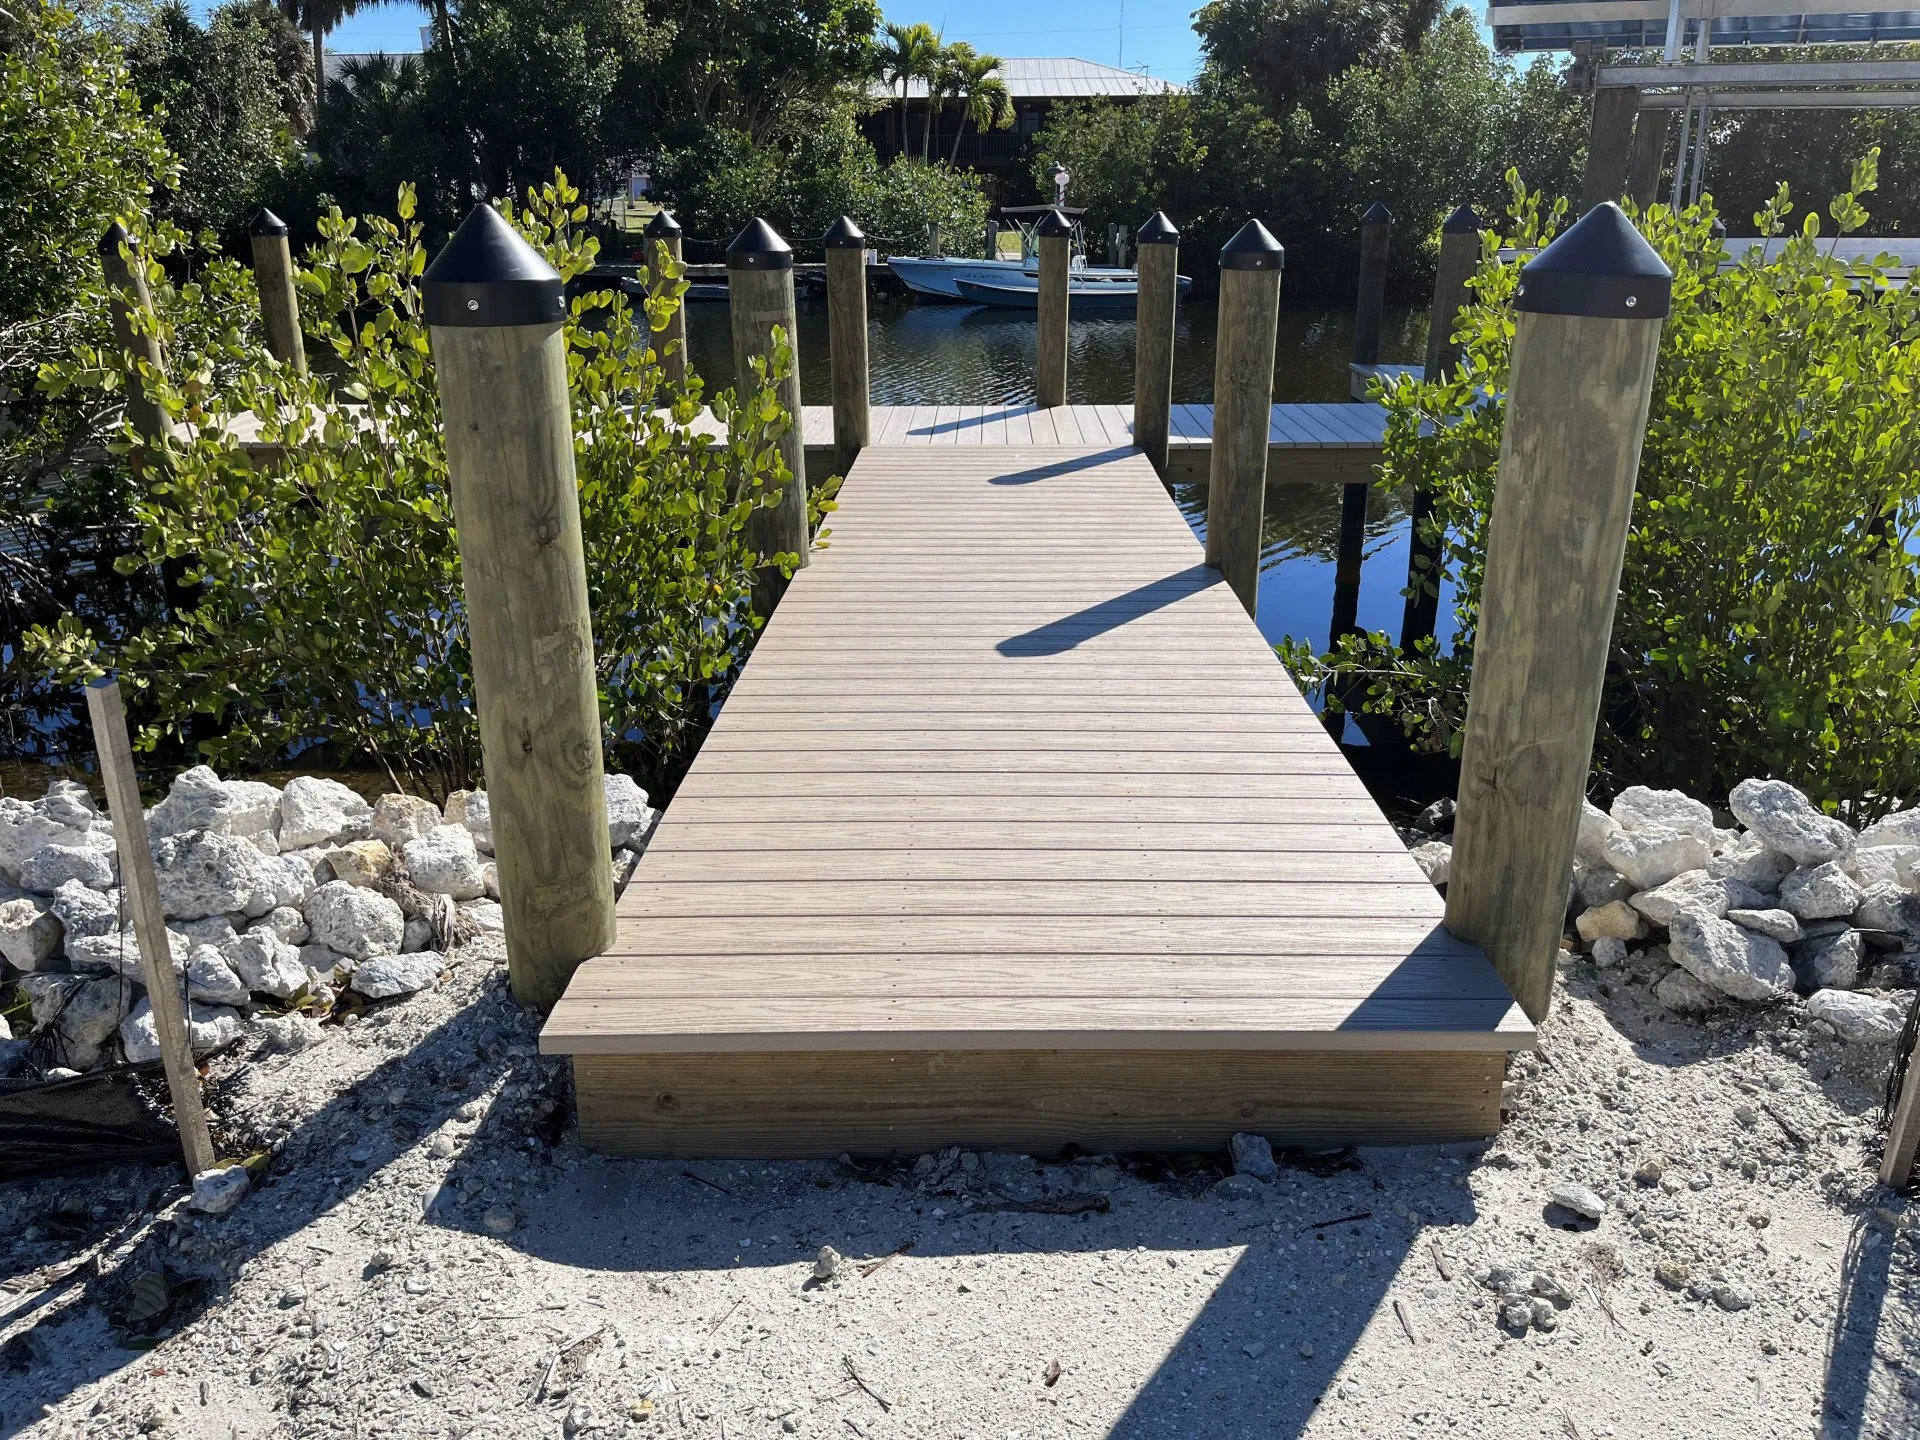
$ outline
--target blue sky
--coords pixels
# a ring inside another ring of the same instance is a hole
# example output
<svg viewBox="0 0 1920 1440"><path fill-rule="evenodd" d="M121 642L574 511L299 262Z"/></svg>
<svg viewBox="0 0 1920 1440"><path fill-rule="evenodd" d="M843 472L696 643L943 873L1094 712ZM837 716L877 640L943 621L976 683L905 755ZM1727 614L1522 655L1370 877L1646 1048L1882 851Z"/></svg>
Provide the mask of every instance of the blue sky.
<svg viewBox="0 0 1920 1440"><path fill-rule="evenodd" d="M1189 19L1199 0L1053 0L1043 5L1030 0L956 0L956 4L898 2L884 6L887 19L904 23L924 19L951 40L966 39L981 49L1007 56L1071 56L1133 68L1144 66L1155 76L1178 81L1189 80L1199 66L1198 43ZM328 38L329 47L339 51L420 49L419 32L426 13L414 4L391 4L368 10L348 20Z"/></svg>

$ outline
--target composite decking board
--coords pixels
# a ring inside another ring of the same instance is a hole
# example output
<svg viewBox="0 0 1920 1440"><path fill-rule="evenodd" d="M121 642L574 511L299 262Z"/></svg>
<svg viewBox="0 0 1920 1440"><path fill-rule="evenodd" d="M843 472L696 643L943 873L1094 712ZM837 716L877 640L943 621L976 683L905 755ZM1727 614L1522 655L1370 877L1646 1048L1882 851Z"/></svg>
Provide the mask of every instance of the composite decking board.
<svg viewBox="0 0 1920 1440"><path fill-rule="evenodd" d="M863 452L841 492L830 541L790 585L624 893L614 951L583 966L542 1034L545 1049L587 1055L770 1055L931 1050L1004 1053L1413 1051L1466 1056L1526 1047L1532 1031L1483 957L1441 930L1442 904L1229 589L1201 565L1200 545L1145 459L1130 449L1131 407L914 407L905 420L875 415L877 443ZM1324 449L1349 442L1326 416L1282 417ZM1211 417L1175 410L1176 431Z"/></svg>
<svg viewBox="0 0 1920 1440"><path fill-rule="evenodd" d="M990 449L1000 445L1038 443L1098 448L1131 443L1132 404L1078 404L1047 409L1027 404L940 406L871 406L874 445L951 445L957 448ZM1374 402L1312 402L1274 405L1271 423L1276 447L1321 448L1344 445L1381 446L1387 423L1384 408ZM1170 409L1170 442L1205 445L1211 439L1212 405L1177 404ZM803 406L802 436L809 446L829 446L832 439L831 406ZM701 435L718 436L725 433L709 412L703 411L689 429ZM1023 418L1029 423L1024 435L1016 423Z"/></svg>

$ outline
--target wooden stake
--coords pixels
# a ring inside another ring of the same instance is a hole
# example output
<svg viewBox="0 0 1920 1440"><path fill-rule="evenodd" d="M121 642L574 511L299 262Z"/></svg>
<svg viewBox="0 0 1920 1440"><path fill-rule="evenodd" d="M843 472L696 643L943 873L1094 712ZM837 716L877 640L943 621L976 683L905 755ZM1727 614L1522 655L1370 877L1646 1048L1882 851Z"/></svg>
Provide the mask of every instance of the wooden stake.
<svg viewBox="0 0 1920 1440"><path fill-rule="evenodd" d="M777 385L778 400L790 416L790 425L776 443L791 477L776 505L755 510L749 521L749 539L763 557L783 553L797 554L800 567L808 565L809 533L795 298L790 247L764 220L754 219L734 238L727 251L732 343L737 392L744 396L756 386L750 360L773 353L773 327L782 327L794 356L788 376ZM763 564L756 575L752 602L760 616L770 616L787 584L776 566Z"/></svg>
<svg viewBox="0 0 1920 1440"><path fill-rule="evenodd" d="M1378 364L1381 357L1385 286L1393 217L1383 204L1376 203L1364 214L1361 235L1353 359L1355 364ZM1336 558L1330 648L1356 629L1370 483L1351 483L1343 486Z"/></svg>
<svg viewBox="0 0 1920 1440"><path fill-rule="evenodd" d="M1072 226L1058 209L1053 209L1037 225L1039 261L1036 380L1037 404L1045 409L1067 404L1069 297Z"/></svg>
<svg viewBox="0 0 1920 1440"><path fill-rule="evenodd" d="M304 375L307 368L287 225L270 210L261 209L251 225L251 250L266 347L273 357Z"/></svg>
<svg viewBox="0 0 1920 1440"><path fill-rule="evenodd" d="M1890 1118L1880 1173L1881 1182L1890 1188L1905 1189L1914 1171L1916 1154L1920 1149L1920 1044L1908 1053L1901 1090Z"/></svg>
<svg viewBox="0 0 1920 1440"><path fill-rule="evenodd" d="M1284 250L1259 221L1251 219L1220 251L1220 280L1205 562L1220 571L1251 616L1256 614L1279 304Z"/></svg>
<svg viewBox="0 0 1920 1440"><path fill-rule="evenodd" d="M850 218L842 216L827 232L822 242L825 250L836 474L846 476L859 452L869 444L871 431L868 344L867 278L865 260L866 238Z"/></svg>
<svg viewBox="0 0 1920 1440"><path fill-rule="evenodd" d="M1671 274L1617 206L1605 201L1528 264L1520 283L1505 424L1493 505L1465 736L1445 924L1456 937L1480 945L1532 1020L1542 1021L1549 1009L1578 819L1587 783L1607 652L1662 326L1670 302Z"/></svg>
<svg viewBox="0 0 1920 1440"><path fill-rule="evenodd" d="M121 881L132 915L139 957L188 1174L194 1176L214 1167L216 1159L191 1048L182 982L173 972L171 949L158 892L147 826L132 756L123 701L116 679L109 677L90 684L86 696L120 864Z"/></svg>
<svg viewBox="0 0 1920 1440"><path fill-rule="evenodd" d="M650 294L657 295L670 283L658 261L658 252L662 245L677 267L683 256L683 232L671 213L663 209L652 217L644 231L645 260L650 269ZM686 322L685 304L683 300L676 304L665 329L655 335L653 343L664 377L671 388L677 389L684 386L687 377Z"/></svg>
<svg viewBox="0 0 1920 1440"><path fill-rule="evenodd" d="M108 288L111 330L120 347L154 373L165 374L164 360L154 328L150 294L138 243L117 220L106 230L99 247ZM156 444L164 437L164 418L136 378L127 386L126 411L135 431L148 441Z"/></svg>
<svg viewBox="0 0 1920 1440"><path fill-rule="evenodd" d="M1139 245L1133 440L1163 479L1167 478L1172 376L1178 294L1178 262L1179 232L1164 212L1157 212L1136 232Z"/></svg>
<svg viewBox="0 0 1920 1440"><path fill-rule="evenodd" d="M1596 90L1593 100L1587 161L1580 206L1582 213L1601 203L1616 201L1627 193L1629 160L1640 91L1632 87L1610 87Z"/></svg>
<svg viewBox="0 0 1920 1440"><path fill-rule="evenodd" d="M614 937L613 890L592 632L577 490L562 318L565 303L561 278L498 213L484 203L475 208L425 274L426 311L444 417L448 464L459 536L471 656L512 989L521 1004L545 1011L559 999L579 962L606 950Z"/></svg>

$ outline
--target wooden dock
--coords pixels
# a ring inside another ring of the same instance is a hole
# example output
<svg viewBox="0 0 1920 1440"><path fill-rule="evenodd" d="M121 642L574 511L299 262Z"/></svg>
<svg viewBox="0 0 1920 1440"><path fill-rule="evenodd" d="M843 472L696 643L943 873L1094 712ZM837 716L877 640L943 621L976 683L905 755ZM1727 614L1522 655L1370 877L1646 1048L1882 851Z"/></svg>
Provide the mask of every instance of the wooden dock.
<svg viewBox="0 0 1920 1440"><path fill-rule="evenodd" d="M1497 1129L1505 1052L1532 1046L1533 1029L1485 958L1441 929L1442 904L1200 547L1150 465L1129 443L1126 407L952 407L875 411L875 442L851 468L827 546L795 577L624 894L614 950L581 966L541 1034L542 1051L573 1056L581 1135L595 1148L626 1154L755 1156L909 1152L952 1143L1021 1149L1218 1146L1241 1129L1296 1143L1462 1139ZM1327 449L1360 443L1328 428Z"/></svg>

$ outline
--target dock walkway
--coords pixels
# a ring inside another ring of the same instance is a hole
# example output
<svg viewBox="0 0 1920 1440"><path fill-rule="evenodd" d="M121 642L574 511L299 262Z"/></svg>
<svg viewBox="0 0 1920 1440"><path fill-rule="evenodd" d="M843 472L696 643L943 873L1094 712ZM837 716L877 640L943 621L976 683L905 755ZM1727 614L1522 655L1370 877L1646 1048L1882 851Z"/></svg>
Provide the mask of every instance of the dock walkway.
<svg viewBox="0 0 1920 1440"><path fill-rule="evenodd" d="M970 1144L1022 1149L1215 1146L1240 1129L1305 1143L1481 1136L1497 1129L1504 1052L1532 1045L1532 1028L1483 955L1443 931L1439 899L1200 547L1151 467L1099 406L1099 434L1078 414L926 406L887 415L845 482L827 546L795 577L623 896L615 950L582 966L542 1032L542 1051L573 1055L581 1133L597 1149L652 1155L839 1155Z"/></svg>

